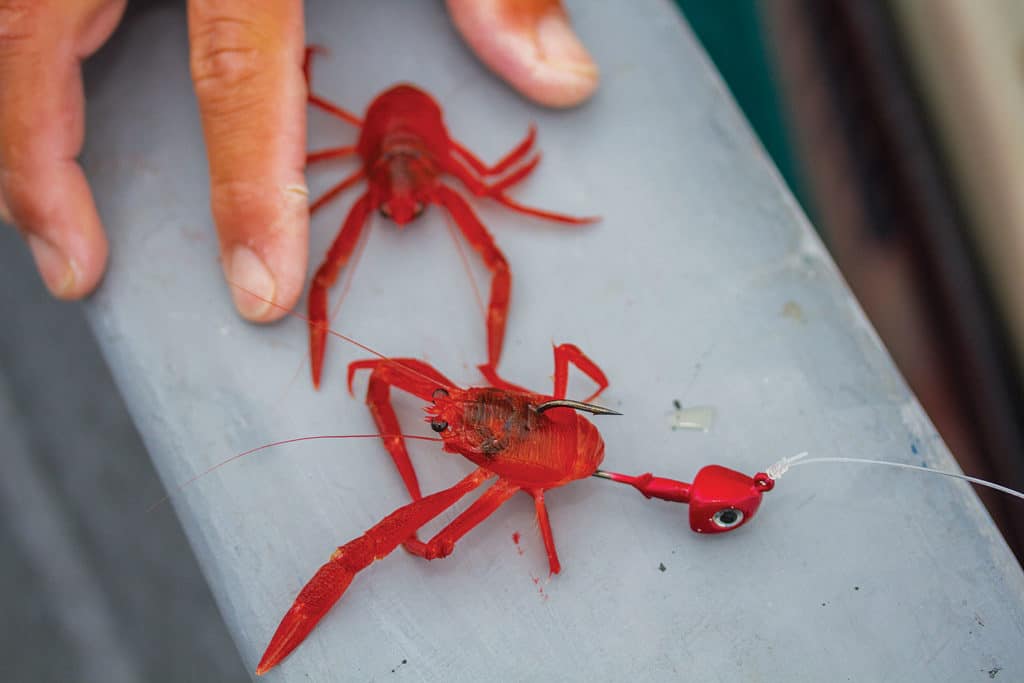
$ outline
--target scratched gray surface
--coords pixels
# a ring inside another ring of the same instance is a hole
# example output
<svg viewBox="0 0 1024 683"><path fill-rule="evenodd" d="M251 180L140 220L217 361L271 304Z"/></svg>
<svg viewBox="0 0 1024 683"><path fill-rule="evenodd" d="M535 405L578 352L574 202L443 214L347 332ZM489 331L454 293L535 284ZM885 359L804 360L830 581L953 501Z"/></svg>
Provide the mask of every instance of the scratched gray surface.
<svg viewBox="0 0 1024 683"><path fill-rule="evenodd" d="M516 197L540 206L604 216L604 223L584 229L545 224L477 204L514 269L513 299L503 369L508 377L539 389L550 385L552 341L575 341L604 367L613 385L603 400L627 416L601 421L609 468L687 478L710 461L751 472L794 452L882 458L950 469L956 467L678 14L667 1L635 3L570 2L575 23L603 70L602 89L589 105L569 112L547 112L526 104L484 70L457 40L440 3L308 3L309 38L333 50L316 65L316 90L358 111L392 82L411 79L439 97L453 132L487 159L495 159L537 120L545 161ZM550 581L528 498L517 497L461 542L452 558L428 564L399 552L365 572L310 637L268 680L481 680L485 678L591 680L957 681L1024 678L1024 581L1021 571L967 485L941 478L860 466L824 465L793 470L766 499L758 519L736 534L706 539L688 531L683 510L595 480L551 492L548 501L564 571ZM293 436L371 432L370 414L343 391L343 365L366 354L332 342L323 392L308 387L304 325L295 319L269 328L246 325L233 314L215 255L201 137L188 78L182 7L158 7L137 15L90 71L88 144L84 159L114 244L109 274L87 313L162 478L170 486L249 446ZM184 490L174 504L249 670L300 587L333 550L406 500L400 482L379 442L297 444L239 461ZM485 344L481 315L438 210L401 232L377 220L336 327L387 353L420 356L462 383L475 383ZM421 444L412 447L426 490L438 489L468 470L468 464ZM674 400L716 407L718 419L709 433L669 430L665 416ZM318 260L346 212L351 196L316 217L310 254ZM355 139L343 124L312 114L310 138L318 146ZM408 430L427 434L417 402L403 398L397 404ZM310 174L314 193L345 172L340 164ZM522 555L510 538L522 531Z"/></svg>

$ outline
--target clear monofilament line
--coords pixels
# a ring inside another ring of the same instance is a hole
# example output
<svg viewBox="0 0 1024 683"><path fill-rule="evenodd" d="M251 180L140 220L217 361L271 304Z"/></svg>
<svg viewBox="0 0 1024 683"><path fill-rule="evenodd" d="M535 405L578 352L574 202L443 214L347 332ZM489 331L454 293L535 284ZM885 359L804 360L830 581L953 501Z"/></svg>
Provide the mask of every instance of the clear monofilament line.
<svg viewBox="0 0 1024 683"><path fill-rule="evenodd" d="M1016 497L1024 500L1024 493L989 481L966 475L909 464L890 461L844 457L818 457L807 459L808 454L805 452L795 456L784 458L767 468L766 472L771 479L778 480L791 467L800 465L829 462L838 463L856 463L880 465L909 470L919 471L963 480L978 485L987 487Z"/></svg>

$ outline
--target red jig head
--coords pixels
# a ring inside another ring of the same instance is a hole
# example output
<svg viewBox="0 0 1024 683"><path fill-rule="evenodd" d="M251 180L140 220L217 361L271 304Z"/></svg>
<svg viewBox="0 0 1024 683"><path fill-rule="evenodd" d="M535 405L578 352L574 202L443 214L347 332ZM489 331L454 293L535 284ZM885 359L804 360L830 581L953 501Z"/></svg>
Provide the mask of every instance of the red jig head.
<svg viewBox="0 0 1024 683"><path fill-rule="evenodd" d="M666 478L656 477L649 473L633 476L599 470L593 476L631 485L646 497L689 504L690 527L697 533L715 534L734 530L749 522L755 515L761 502L762 494L774 488L774 480L762 472L750 477L740 472L717 465L708 465L699 470L693 482L688 483Z"/></svg>

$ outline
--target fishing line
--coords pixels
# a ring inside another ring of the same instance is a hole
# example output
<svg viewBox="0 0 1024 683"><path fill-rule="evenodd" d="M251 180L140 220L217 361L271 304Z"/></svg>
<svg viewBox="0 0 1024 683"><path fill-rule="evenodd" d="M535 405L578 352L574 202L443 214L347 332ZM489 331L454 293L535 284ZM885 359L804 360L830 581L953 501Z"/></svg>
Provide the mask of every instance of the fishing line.
<svg viewBox="0 0 1024 683"><path fill-rule="evenodd" d="M929 473L962 480L978 485L987 487L1016 497L1024 500L1024 493L996 483L966 475L898 462L869 459L842 457L817 457L808 459L808 452L803 452L795 456L785 457L768 467L765 471L770 478L777 481L791 468L796 466L817 463L858 463L878 465Z"/></svg>

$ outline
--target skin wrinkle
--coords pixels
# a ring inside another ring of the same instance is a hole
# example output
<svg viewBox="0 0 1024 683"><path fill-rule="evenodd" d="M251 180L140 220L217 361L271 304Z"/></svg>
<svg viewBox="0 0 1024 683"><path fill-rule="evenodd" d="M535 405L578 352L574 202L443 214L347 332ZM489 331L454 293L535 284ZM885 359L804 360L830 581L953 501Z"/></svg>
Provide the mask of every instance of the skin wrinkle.
<svg viewBox="0 0 1024 683"><path fill-rule="evenodd" d="M35 24L38 13L31 11L35 8L31 2L6 2L0 9L0 54L6 53L11 47L30 40L35 34Z"/></svg>
<svg viewBox="0 0 1024 683"><path fill-rule="evenodd" d="M265 16L258 19L251 16L245 18L221 15L210 18L196 16L210 10L193 9L190 5L190 20L191 66L194 86L201 99L234 99L238 91L260 81L265 69L275 62L274 40L261 27L274 19Z"/></svg>
<svg viewBox="0 0 1024 683"><path fill-rule="evenodd" d="M304 212L307 202L305 197L293 192L281 192L277 198L268 197L262 184L249 181L240 181L218 185L213 210L215 216L225 212L235 216L251 213L257 215L277 214L277 218L259 235L267 241L272 241L278 236L290 232L283 229L282 223L294 222L292 214Z"/></svg>

